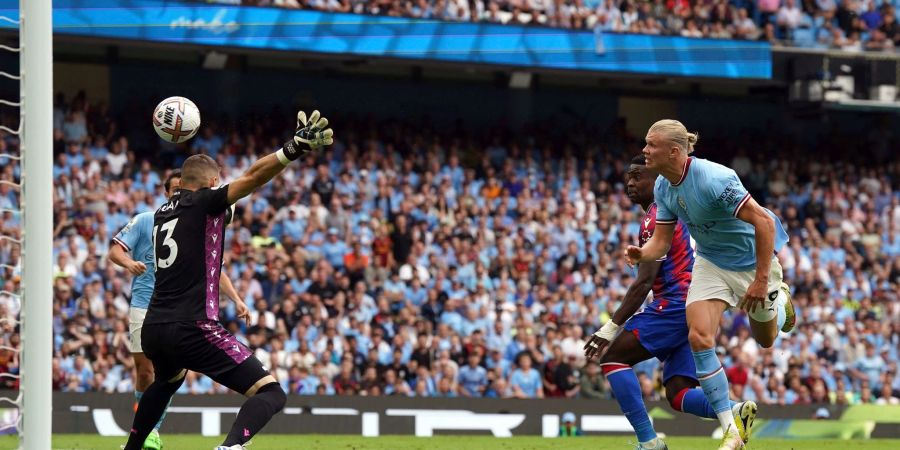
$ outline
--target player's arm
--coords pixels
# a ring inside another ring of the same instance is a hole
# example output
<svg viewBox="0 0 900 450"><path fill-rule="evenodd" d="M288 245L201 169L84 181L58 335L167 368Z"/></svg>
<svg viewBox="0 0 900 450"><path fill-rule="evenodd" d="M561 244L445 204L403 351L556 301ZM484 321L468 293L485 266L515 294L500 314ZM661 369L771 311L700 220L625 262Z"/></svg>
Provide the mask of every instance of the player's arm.
<svg viewBox="0 0 900 450"><path fill-rule="evenodd" d="M619 329L643 304L656 278L662 262L654 260L639 265L637 277L628 289L621 304L608 322L590 337L584 348L586 358L590 360L601 355L603 351L612 341ZM660 228L657 226L653 237Z"/></svg>
<svg viewBox="0 0 900 450"><path fill-rule="evenodd" d="M129 254L142 238L146 238L141 231L148 217L144 215L138 215L131 219L127 225L115 235L111 243L107 258L111 262L125 269L133 275L138 276L145 272L147 268L143 262L135 261Z"/></svg>
<svg viewBox="0 0 900 450"><path fill-rule="evenodd" d="M652 288L653 283L657 276L662 263L661 261L655 260L654 261L646 262L639 265L637 277L628 289L625 295L622 303L613 315L611 320L616 326L620 326L632 316L643 304L648 294Z"/></svg>
<svg viewBox="0 0 900 450"><path fill-rule="evenodd" d="M630 245L626 248L625 253L626 259L632 264L641 264L649 262L653 262L660 259L668 253L673 239L676 221L667 222L663 222L658 219L653 234L647 243L641 247Z"/></svg>
<svg viewBox="0 0 900 450"><path fill-rule="evenodd" d="M146 271L146 267L144 263L132 259L121 245L114 241L114 245L111 245L108 254L108 260L113 263L125 269L134 276L140 275Z"/></svg>
<svg viewBox="0 0 900 450"><path fill-rule="evenodd" d="M303 111L298 112L297 129L293 139L284 144L283 148L254 162L248 170L237 179L229 183L227 197L229 204L234 203L270 181L273 177L280 173L288 164L306 154L319 148L333 143L333 131L328 127L328 120L320 115L318 111L314 111L308 119Z"/></svg>
<svg viewBox="0 0 900 450"><path fill-rule="evenodd" d="M250 313L248 308L243 300L241 299L239 294L230 280L223 271L220 275L220 290L235 303L236 311L236 315L238 319L243 320L249 325Z"/></svg>
<svg viewBox="0 0 900 450"><path fill-rule="evenodd" d="M747 193L747 198L742 206L736 211L737 218L752 225L755 230L756 260L756 270L754 279L738 306L752 313L757 307L761 307L767 295L768 277L774 252L775 238L775 220Z"/></svg>

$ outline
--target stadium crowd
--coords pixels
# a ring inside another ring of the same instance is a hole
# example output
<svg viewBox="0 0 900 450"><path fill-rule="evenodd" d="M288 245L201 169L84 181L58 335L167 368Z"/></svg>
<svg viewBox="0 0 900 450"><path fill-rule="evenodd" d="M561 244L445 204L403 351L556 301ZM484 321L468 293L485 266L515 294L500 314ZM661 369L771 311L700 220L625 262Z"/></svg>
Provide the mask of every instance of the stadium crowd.
<svg viewBox="0 0 900 450"><path fill-rule="evenodd" d="M765 40L775 45L791 45L852 51L895 51L900 45L898 0L644 0L418 0L414 1L366 0L194 0L209 3L253 5L441 20L546 26L575 29L599 29L605 32L671 35L699 38Z"/></svg>
<svg viewBox="0 0 900 450"><path fill-rule="evenodd" d="M622 192L624 161L641 146L620 121L601 134L576 125L565 142L545 139L551 131L538 124L515 138L501 127L485 132L484 139L458 129L446 134L426 121L377 123L336 116L337 141L331 150L287 169L284 174L240 203L227 236L225 270L252 312L249 324L237 321L233 303L223 298L220 318L273 372L289 394L358 395L609 398L609 390L595 363L584 363L582 344L614 311L635 274L619 255L624 242L635 242L642 213ZM721 147L754 196L779 214L789 228L791 243L779 254L798 307L799 328L768 350L759 348L749 335L747 317L742 311L727 314L718 344L735 396L768 404L899 403L900 379L897 375L900 334L900 162L890 160L891 131L886 125L871 127L867 145L878 165L864 166L828 157L825 148L800 146L781 136L700 143L698 150ZM54 331L53 384L59 391L133 392L132 359L126 346L130 277L105 259L111 238L138 212L152 210L164 200L161 179L190 152L205 152L221 162L225 181L239 174L260 155L274 151L290 126L283 113L238 123L255 125L208 124L187 146L154 151L154 163L174 155L168 167L154 167L121 133L113 115L79 97L66 101L59 96L55 111ZM0 239L0 346L17 346L19 302L21 259L17 243ZM19 191L0 182L0 232L20 239ZM660 363L654 359L637 366L646 398L660 399ZM226 391L206 377L191 374L179 392L197 394ZM17 183L20 173L13 159L0 159L0 181ZM0 349L0 371L18 371L17 355ZM18 153L18 139L2 135L0 152ZM773 149L776 141L797 151L745 153L744 148ZM832 136L829 143L856 142ZM821 159L802 158L818 150Z"/></svg>

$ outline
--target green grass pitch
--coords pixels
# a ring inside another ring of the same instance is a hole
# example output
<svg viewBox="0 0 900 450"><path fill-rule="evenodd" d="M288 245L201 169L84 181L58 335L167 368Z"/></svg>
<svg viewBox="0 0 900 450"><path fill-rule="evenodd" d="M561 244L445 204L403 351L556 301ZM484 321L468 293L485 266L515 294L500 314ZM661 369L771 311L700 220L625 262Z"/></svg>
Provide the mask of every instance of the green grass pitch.
<svg viewBox="0 0 900 450"><path fill-rule="evenodd" d="M386 450L390 449L455 450L499 449L508 450L531 449L553 449L628 450L634 448L634 438L627 436L589 436L561 439L548 439L537 437L496 438L484 436L440 436L429 438L419 438L407 436L383 436L375 438L366 438L358 436L294 435L267 435L263 434L253 440L250 450L355 449L369 449ZM801 450L900 449L900 440L792 440L758 439L750 442L747 450ZM70 450L103 450L118 449L124 442L124 438L112 438L89 435L54 435L52 448ZM215 438L192 435L163 435L164 450L210 450L221 442L221 438ZM717 448L718 441L706 438L689 438L669 437L667 442L671 450L711 450ZM15 449L18 443L14 437L4 436L0 438L0 449Z"/></svg>

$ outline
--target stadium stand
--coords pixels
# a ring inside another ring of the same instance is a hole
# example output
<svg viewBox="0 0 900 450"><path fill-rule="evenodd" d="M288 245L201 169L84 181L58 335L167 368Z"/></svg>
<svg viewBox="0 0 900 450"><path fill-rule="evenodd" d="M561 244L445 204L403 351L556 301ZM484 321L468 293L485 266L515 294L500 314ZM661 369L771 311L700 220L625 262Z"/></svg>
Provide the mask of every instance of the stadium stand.
<svg viewBox="0 0 900 450"><path fill-rule="evenodd" d="M231 302L223 301L222 320L271 368L289 394L606 398L610 391L594 364L584 365L582 339L601 325L614 310L634 275L618 255L623 243L636 241L640 210L625 197L621 183L623 160L640 145L618 122L605 133L605 152L572 153L572 145L591 140L575 133L561 150L526 142L502 130L438 133L427 122L379 122L334 118L341 131L333 150L287 170L284 175L239 205L227 238L227 272L253 312L249 325L237 322ZM753 155L728 147L729 160L753 194L783 217L791 232L791 244L779 254L798 306L800 327L769 350L759 348L750 337L745 313L728 314L717 348L725 362L735 397L771 404L832 403L899 403L900 383L897 371L900 325L900 164L885 151L900 144L886 127L872 127L869 138L874 156L866 167L814 146L774 155L773 138L752 137L746 147L767 149ZM133 392L132 361L126 345L130 276L105 261L111 237L135 214L161 204L164 169L138 157L106 108L79 96L67 101L59 96L55 111L54 389L69 392ZM218 159L229 180L260 154L270 152L290 125L273 119L243 130L249 121L211 123L189 145ZM0 240L0 273L4 291L15 292L21 279L18 246ZM661 371L656 360L637 365L647 398L659 397ZM208 379L191 373L180 393L225 392ZM18 298L0 292L0 319L18 317ZM16 208L20 193L0 182L0 209ZM19 345L18 329L0 320L0 345ZM18 215L3 210L0 227L14 236L21 232ZM19 180L15 166L0 159L0 180ZM1 351L0 369L17 371L17 356ZM4 134L0 145L15 152L19 141ZM853 136L831 136L830 144ZM820 159L801 158L819 151Z"/></svg>
<svg viewBox="0 0 900 450"><path fill-rule="evenodd" d="M705 1L671 0L634 1L594 0L421 0L413 1L345 0L195 0L204 3L237 4L441 20L544 26L572 29L599 29L604 32L668 35L702 38L766 40L775 45L854 51L896 51L900 44L900 26L896 23L900 17L897 0L783 0L717 0Z"/></svg>

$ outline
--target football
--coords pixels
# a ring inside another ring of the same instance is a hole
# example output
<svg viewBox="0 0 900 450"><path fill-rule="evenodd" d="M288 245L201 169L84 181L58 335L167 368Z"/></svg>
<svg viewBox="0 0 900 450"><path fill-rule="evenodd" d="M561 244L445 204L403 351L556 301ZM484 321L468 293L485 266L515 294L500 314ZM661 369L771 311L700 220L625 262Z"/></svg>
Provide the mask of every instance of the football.
<svg viewBox="0 0 900 450"><path fill-rule="evenodd" d="M162 139L172 143L183 143L196 135L201 123L199 108L190 100L184 97L174 96L161 101L156 107L153 113L153 125L156 132Z"/></svg>

